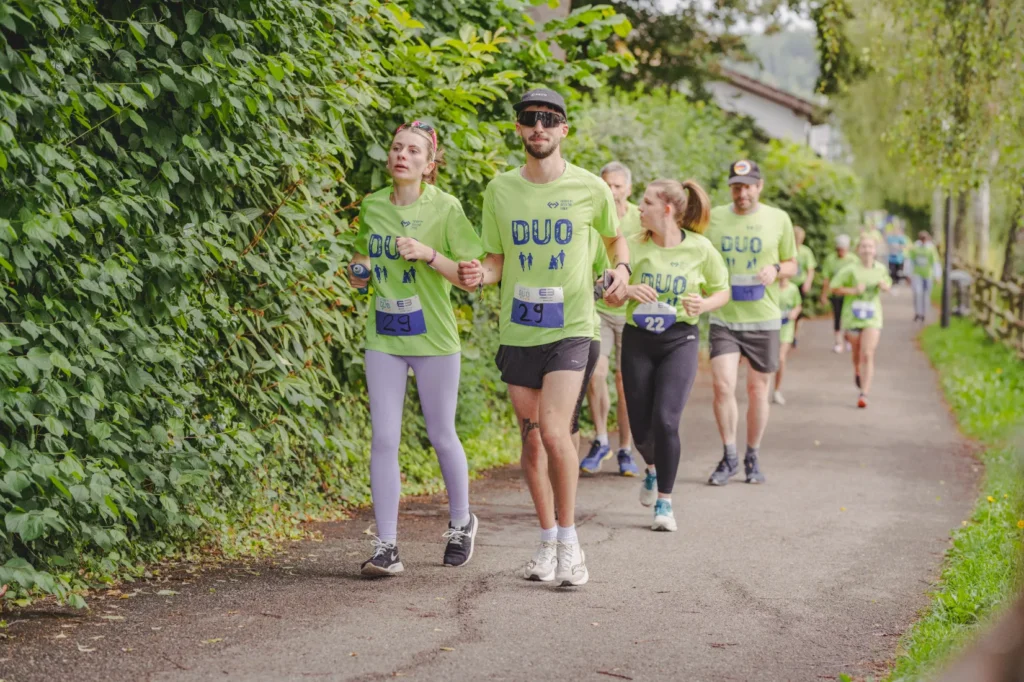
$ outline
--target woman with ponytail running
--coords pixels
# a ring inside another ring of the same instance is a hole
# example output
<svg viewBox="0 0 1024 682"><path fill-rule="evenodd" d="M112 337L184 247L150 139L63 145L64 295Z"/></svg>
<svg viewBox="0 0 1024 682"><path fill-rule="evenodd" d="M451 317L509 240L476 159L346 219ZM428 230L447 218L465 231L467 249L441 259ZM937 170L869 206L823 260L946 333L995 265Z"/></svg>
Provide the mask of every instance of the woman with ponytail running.
<svg viewBox="0 0 1024 682"><path fill-rule="evenodd" d="M457 261L478 258L483 252L481 241L456 198L433 186L442 156L433 127L418 121L399 127L392 141L386 165L393 183L364 198L360 211L360 227L355 247L358 254L350 267L350 283L360 290L372 282L373 290L366 331L365 369L370 402L372 433L370 469L372 497L378 537L374 539L374 553L360 568L364 576L392 576L404 571L397 549L397 528L401 480L398 457L402 418L409 368L415 373L428 435L437 455L449 498L450 523L444 537L448 540L443 561L448 566L463 566L472 558L478 522L469 507L469 482L466 456L454 426L460 376L460 340L450 300L451 285L459 286Z"/></svg>
<svg viewBox="0 0 1024 682"><path fill-rule="evenodd" d="M675 531L677 527L670 502L681 453L679 423L698 369L699 332L697 324L700 314L717 309L729 302L729 276L723 258L703 233L710 219L710 199L696 181L657 180L648 186L640 205L642 231L629 242L633 271L628 289L627 323L623 333L622 376L634 441L648 466L639 499L644 506L655 506L652 530Z"/></svg>

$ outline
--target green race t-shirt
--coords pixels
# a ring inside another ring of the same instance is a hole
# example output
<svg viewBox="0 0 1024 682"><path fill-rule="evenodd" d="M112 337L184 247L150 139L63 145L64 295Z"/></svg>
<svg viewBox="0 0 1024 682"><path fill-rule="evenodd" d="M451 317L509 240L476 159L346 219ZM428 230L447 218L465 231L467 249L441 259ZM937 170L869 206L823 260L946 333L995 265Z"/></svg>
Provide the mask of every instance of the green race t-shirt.
<svg viewBox="0 0 1024 682"><path fill-rule="evenodd" d="M808 272L813 268L817 268L817 261L813 252L806 244L798 246L797 260L798 270L796 276L791 279L792 283L800 288L806 281Z"/></svg>
<svg viewBox="0 0 1024 682"><path fill-rule="evenodd" d="M676 322L696 324L699 318L687 315L681 301L691 292L707 296L729 288L729 275L722 257L707 237L684 229L684 238L677 246L666 248L660 247L652 240L643 240L641 235L634 236L629 242L633 272L629 284L647 284L658 292L658 304L642 304L631 299L626 306L627 323L659 334Z"/></svg>
<svg viewBox="0 0 1024 682"><path fill-rule="evenodd" d="M640 214L637 206L627 202L627 209L624 215L620 220L620 231L622 236L626 239L628 244L631 238L641 232L642 228L640 224ZM614 307L610 306L602 299L595 303L596 308L601 312L612 315L623 316L626 314L626 306Z"/></svg>
<svg viewBox="0 0 1024 682"><path fill-rule="evenodd" d="M768 287L762 286L757 274L763 267L796 258L797 252L791 219L785 211L761 203L756 212L748 215L736 215L731 205L717 207L711 211L711 221L706 235L721 254L729 271L732 297L729 304L711 314L711 323L722 325L735 330L772 330L780 327L777 284Z"/></svg>
<svg viewBox="0 0 1024 682"><path fill-rule="evenodd" d="M926 243L918 240L907 250L913 267L913 273L919 277L926 279L932 279L935 265L940 262L940 258L937 249L934 244L930 242Z"/></svg>
<svg viewBox="0 0 1024 682"><path fill-rule="evenodd" d="M861 282L867 286L863 294L844 296L841 318L842 329L882 328L883 321L880 284L884 282L892 283L886 266L876 261L869 266L864 266L859 259L854 263L848 264L839 271L831 282L833 288L857 287Z"/></svg>
<svg viewBox="0 0 1024 682"><path fill-rule="evenodd" d="M800 288L791 281L784 286L780 283L779 290L780 320L781 324L780 337L780 343L792 343L795 336L795 323L789 319L790 313L802 303Z"/></svg>
<svg viewBox="0 0 1024 682"><path fill-rule="evenodd" d="M592 279L596 282L603 275L605 271L611 267L607 251L601 238L595 232L591 240L591 254L593 261L593 266ZM595 302L594 317L594 331L593 340L601 341L601 321L598 311L598 303L603 303L610 310L623 311L625 307L615 308L607 305L602 298Z"/></svg>
<svg viewBox="0 0 1024 682"><path fill-rule="evenodd" d="M530 183L522 177L520 168L503 173L490 182L484 192L482 238L485 252L504 255L501 287L500 342L505 345L527 347L550 343L571 337L592 338L594 309L590 239L595 236L614 237L618 234L618 219L610 189L600 178L568 162L562 176L547 184Z"/></svg>
<svg viewBox="0 0 1024 682"><path fill-rule="evenodd" d="M841 257L834 251L825 258L822 267L822 272L823 278L829 280L831 285L831 281L840 270L847 265L858 261L857 255L849 251Z"/></svg>
<svg viewBox="0 0 1024 682"><path fill-rule="evenodd" d="M385 187L364 198L360 210L360 227L355 246L356 252L369 256L373 291L366 329L366 349L395 355L416 356L450 355L460 351L460 340L450 300L451 283L422 261L408 262L399 255L397 237L411 237L453 260L471 260L484 254L481 240L465 215L458 199L424 182L421 196L409 206L396 206L390 202L391 186Z"/></svg>

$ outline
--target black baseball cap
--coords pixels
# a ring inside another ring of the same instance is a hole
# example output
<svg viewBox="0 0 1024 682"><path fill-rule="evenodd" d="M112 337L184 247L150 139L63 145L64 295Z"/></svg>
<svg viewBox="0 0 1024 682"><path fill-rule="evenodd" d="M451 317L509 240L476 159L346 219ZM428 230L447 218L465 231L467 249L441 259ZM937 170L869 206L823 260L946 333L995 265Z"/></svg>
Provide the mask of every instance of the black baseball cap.
<svg viewBox="0 0 1024 682"><path fill-rule="evenodd" d="M761 181L762 177L760 169L756 162L744 159L734 162L730 167L728 185L741 184L754 185Z"/></svg>
<svg viewBox="0 0 1024 682"><path fill-rule="evenodd" d="M546 88L535 88L524 93L520 101L512 106L516 114L529 105L545 105L551 107L560 111L564 117L567 115L567 111L564 99L561 95L553 90Z"/></svg>

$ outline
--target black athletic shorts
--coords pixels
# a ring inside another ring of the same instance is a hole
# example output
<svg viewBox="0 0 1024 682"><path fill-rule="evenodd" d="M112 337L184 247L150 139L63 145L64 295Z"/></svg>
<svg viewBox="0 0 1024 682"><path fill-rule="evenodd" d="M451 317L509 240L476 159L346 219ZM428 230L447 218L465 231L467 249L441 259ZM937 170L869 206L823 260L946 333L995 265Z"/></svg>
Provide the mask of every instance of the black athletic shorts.
<svg viewBox="0 0 1024 682"><path fill-rule="evenodd" d="M733 330L719 324L710 324L710 358L731 353L739 353L749 361L751 369L763 373L773 373L779 369L780 330Z"/></svg>
<svg viewBox="0 0 1024 682"><path fill-rule="evenodd" d="M574 434L579 431L579 417L583 401L586 395L589 384L601 354L601 350L602 342L598 340L592 340L586 367L584 374L583 381L573 415L571 433Z"/></svg>
<svg viewBox="0 0 1024 682"><path fill-rule="evenodd" d="M501 379L507 384L533 389L542 389L544 375L551 372L567 370L585 372L591 347L592 339L583 337L573 337L546 344L527 347L500 345L494 362L501 372Z"/></svg>

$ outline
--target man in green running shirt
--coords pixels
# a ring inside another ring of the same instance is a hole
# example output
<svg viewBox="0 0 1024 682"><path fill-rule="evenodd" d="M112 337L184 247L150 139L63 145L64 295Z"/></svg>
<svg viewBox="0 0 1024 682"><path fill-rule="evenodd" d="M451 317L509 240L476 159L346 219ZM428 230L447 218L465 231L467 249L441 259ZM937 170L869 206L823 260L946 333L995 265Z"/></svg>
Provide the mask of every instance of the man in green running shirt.
<svg viewBox="0 0 1024 682"><path fill-rule="evenodd" d="M797 250L792 222L785 211L759 203L764 182L758 165L754 161L740 160L731 165L729 180L733 203L713 209L707 236L723 256L730 275L731 301L711 315L710 335L715 414L724 450L723 457L709 479L710 485L723 486L738 472L739 465L736 445L738 407L735 393L740 357L748 360L747 387L748 399L746 449L744 463L747 484L764 483L758 460L760 443L768 421L771 376L779 367L781 315L777 280L780 275L791 278L797 274Z"/></svg>
<svg viewBox="0 0 1024 682"><path fill-rule="evenodd" d="M571 435L571 419L580 390L594 332L593 265L589 240L601 236L613 265L604 298L614 305L622 304L630 273L628 247L620 235L614 200L609 188L599 177L563 160L559 146L569 131L564 100L555 91L541 87L527 92L514 108L517 113L516 129L527 153L526 164L498 176L484 189L482 239L486 254L483 264L478 260L460 263L460 282L470 287L501 282L500 345L496 362L507 385L522 435L522 465L541 528L540 545L522 573L525 578L567 586L586 584L589 576L574 524L579 459Z"/></svg>

